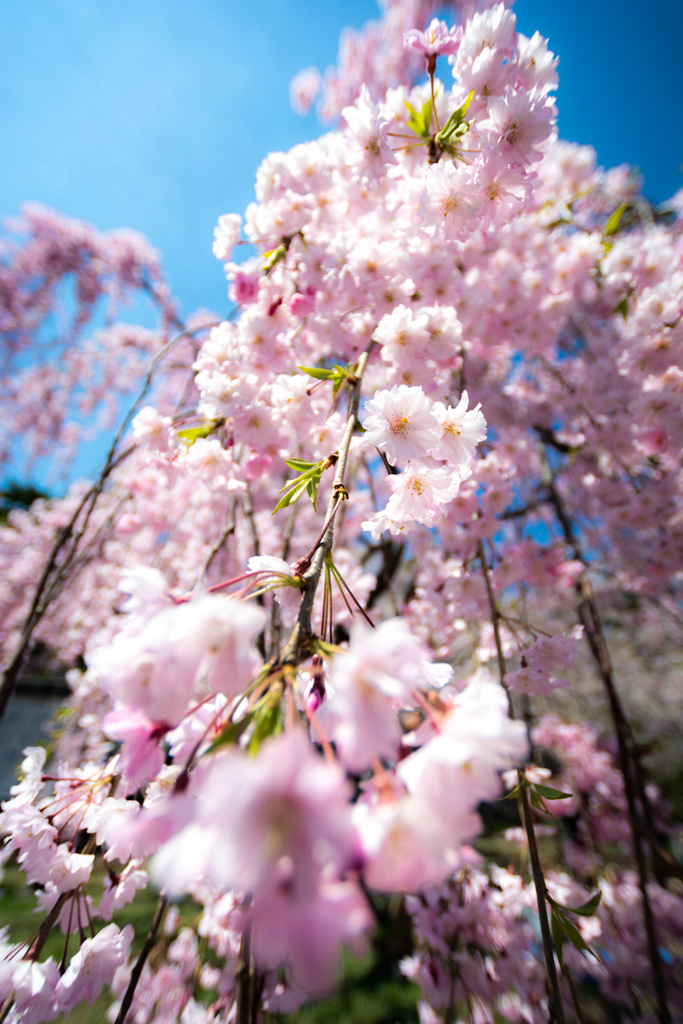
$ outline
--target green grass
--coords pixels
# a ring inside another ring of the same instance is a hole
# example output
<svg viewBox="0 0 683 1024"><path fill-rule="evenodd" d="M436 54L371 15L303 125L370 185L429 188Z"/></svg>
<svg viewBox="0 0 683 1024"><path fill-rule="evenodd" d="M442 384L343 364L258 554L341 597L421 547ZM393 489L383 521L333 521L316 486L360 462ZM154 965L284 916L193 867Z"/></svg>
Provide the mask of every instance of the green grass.
<svg viewBox="0 0 683 1024"><path fill-rule="evenodd" d="M331 997L307 1004L294 1014L269 1018L272 1024L416 1024L419 989L398 974L394 965L396 960L410 951L410 935L401 901L379 900L377 910L380 923L367 956L360 959L344 952L339 990ZM5 868L0 887L0 926L7 926L12 943L30 943L44 918L44 913L36 913L35 887L26 883L25 875L11 859ZM120 927L130 924L136 929L132 950L134 956L141 948L157 907L158 895L151 886L138 892L134 901L115 913L113 920ZM83 1004L72 1011L68 1018L69 1024L107 1024L106 1012L113 999L106 990L94 1004ZM65 936L56 927L45 944L40 959L45 960L52 956L58 964L64 954ZM103 890L104 864L98 856L90 881L84 889L97 906ZM177 903L180 912L178 927L196 925L202 909L189 898ZM76 951L76 938L72 935L68 955ZM97 932L109 922L93 920ZM58 1024L65 1024L66 1018L62 1014L57 1020Z"/></svg>
<svg viewBox="0 0 683 1024"><path fill-rule="evenodd" d="M10 940L14 943L31 943L46 914L36 911L35 887L26 883L25 875L12 859L5 867L0 884L0 927L8 927ZM133 925L136 934L131 948L134 955L141 950L157 906L159 894L150 886L136 894L136 900L114 913L113 920L121 929L127 924ZM69 1024L105 1024L107 1009L113 1000L108 992L104 992L95 1003L79 1006L68 1016ZM59 964L64 953L65 937L56 927L47 940L40 956L42 962L51 956ZM90 879L85 888L86 894L91 896L96 907L103 892L104 863L98 856ZM189 898L178 904L180 912L178 927L195 924L202 909ZM93 923L96 933L109 923L94 919ZM69 957L76 951L77 938L71 935ZM61 1024L67 1019L61 1014L56 1020Z"/></svg>

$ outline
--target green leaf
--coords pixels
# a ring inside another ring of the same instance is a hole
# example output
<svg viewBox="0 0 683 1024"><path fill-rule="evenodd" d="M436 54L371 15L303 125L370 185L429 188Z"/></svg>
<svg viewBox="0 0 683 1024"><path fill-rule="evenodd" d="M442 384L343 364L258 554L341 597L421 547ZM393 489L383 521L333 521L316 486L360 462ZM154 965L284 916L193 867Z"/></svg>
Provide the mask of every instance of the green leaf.
<svg viewBox="0 0 683 1024"><path fill-rule="evenodd" d="M544 813L549 814L551 813L546 806L542 798L534 789L529 789L529 798L531 803L534 808Z"/></svg>
<svg viewBox="0 0 683 1024"><path fill-rule="evenodd" d="M569 941L581 952L587 952L598 959L597 955L593 951L583 938L581 934L574 924L562 915L560 919L562 930Z"/></svg>
<svg viewBox="0 0 683 1024"><path fill-rule="evenodd" d="M617 305L612 311L612 315L620 312L626 322L629 310L628 309L628 298L624 297Z"/></svg>
<svg viewBox="0 0 683 1024"><path fill-rule="evenodd" d="M291 459L285 461L291 468L298 469L303 468L304 470L299 476L289 481L281 488L279 493L286 492L277 504L271 515L283 508L287 507L293 502L306 490L315 508L315 499L323 470L323 463L309 463L302 460Z"/></svg>
<svg viewBox="0 0 683 1024"><path fill-rule="evenodd" d="M564 906L558 903L548 894L548 900L552 906L565 913L577 914L586 917L594 916L601 900L602 893L599 891L584 904L576 908Z"/></svg>
<svg viewBox="0 0 683 1024"><path fill-rule="evenodd" d="M315 650L316 652L320 652L323 656L330 657L342 650L342 648L338 646L327 642L317 637L314 638Z"/></svg>
<svg viewBox="0 0 683 1024"><path fill-rule="evenodd" d="M252 711L236 722L233 722L217 736L206 752L210 754L227 745L237 744L242 735L252 720L255 712Z"/></svg>
<svg viewBox="0 0 683 1024"><path fill-rule="evenodd" d="M603 238L615 235L619 229L620 223L624 213L628 207L629 203L624 201L609 217L603 231Z"/></svg>
<svg viewBox="0 0 683 1024"><path fill-rule="evenodd" d="M187 442L190 446L199 438L207 438L216 428L217 424L215 420L210 420L197 427L188 428L178 431L178 436Z"/></svg>
<svg viewBox="0 0 683 1024"><path fill-rule="evenodd" d="M547 786L536 783L534 787L536 790L544 799L557 800L568 798L572 798L573 794L562 792Z"/></svg>
<svg viewBox="0 0 683 1024"><path fill-rule="evenodd" d="M317 511L316 505L317 493L321 477L321 473L317 476L312 478L307 485L307 492L313 506L314 511Z"/></svg>
<svg viewBox="0 0 683 1024"><path fill-rule="evenodd" d="M349 367L345 367L335 364L332 369L326 368L315 368L300 366L297 368L318 380L325 381L329 380L333 382L333 399L335 399L338 393L340 388L348 378L349 374Z"/></svg>
<svg viewBox="0 0 683 1024"><path fill-rule="evenodd" d="M520 786L518 785L508 794L501 799L510 800L515 799L519 797L521 793Z"/></svg>
<svg viewBox="0 0 683 1024"><path fill-rule="evenodd" d="M282 731L283 725L280 710L280 702L284 692L283 683L277 683L266 693L256 705L253 711L254 723L254 728L247 747L251 754L255 755L265 739Z"/></svg>
<svg viewBox="0 0 683 1024"><path fill-rule="evenodd" d="M278 263L285 259L287 252L285 245L281 244L274 249L263 254L264 261L263 270L266 275L267 276Z"/></svg>
<svg viewBox="0 0 683 1024"><path fill-rule="evenodd" d="M411 104L406 101L404 103L410 115L407 124L416 134L422 138L429 139L431 135L432 102L430 97L424 104L419 113Z"/></svg>
<svg viewBox="0 0 683 1024"><path fill-rule="evenodd" d="M280 510L287 507L300 496L307 487L308 483L307 479L302 480L299 478L296 483L280 500L275 507L271 515Z"/></svg>
<svg viewBox="0 0 683 1024"><path fill-rule="evenodd" d="M459 107L451 113L447 121L436 136L436 142L440 144L449 143L455 134L462 136L469 129L469 123L464 121L465 115L471 103L475 90L471 90L467 97Z"/></svg>
<svg viewBox="0 0 683 1024"><path fill-rule="evenodd" d="M553 910L551 914L551 931L556 953L561 966L563 966L563 960L562 949L564 942L564 934L561 923L558 917Z"/></svg>
<svg viewBox="0 0 683 1024"><path fill-rule="evenodd" d="M568 908L573 913L583 916L589 917L594 915L601 901L602 892L598 891L591 899L581 906L577 908Z"/></svg>
<svg viewBox="0 0 683 1024"><path fill-rule="evenodd" d="M331 380L336 374L337 367L334 369L318 368L314 367L298 366L297 368L302 371L318 380Z"/></svg>
<svg viewBox="0 0 683 1024"><path fill-rule="evenodd" d="M309 462L299 459L291 458L284 460L287 466L297 471L303 472L311 470L319 464L318 462Z"/></svg>

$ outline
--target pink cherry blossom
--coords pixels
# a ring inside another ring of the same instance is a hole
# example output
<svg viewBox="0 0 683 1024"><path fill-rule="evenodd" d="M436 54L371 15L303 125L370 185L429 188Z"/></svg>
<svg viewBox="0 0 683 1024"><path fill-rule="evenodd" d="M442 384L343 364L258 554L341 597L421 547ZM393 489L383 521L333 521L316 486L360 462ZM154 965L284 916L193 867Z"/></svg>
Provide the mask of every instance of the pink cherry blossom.
<svg viewBox="0 0 683 1024"><path fill-rule="evenodd" d="M218 225L214 230L214 234L213 253L217 258L225 261L229 260L235 245L239 240L242 218L236 214L227 214L219 217Z"/></svg>
<svg viewBox="0 0 683 1024"><path fill-rule="evenodd" d="M384 452L390 464L395 466L397 459L420 458L430 451L435 442L437 422L431 404L421 388L395 384L391 389L376 392L372 400L366 402L362 421L365 431L364 439Z"/></svg>
<svg viewBox="0 0 683 1024"><path fill-rule="evenodd" d="M478 191L467 167L458 167L451 163L440 163L430 169L425 182L425 187L420 202L420 209L425 225L433 227L447 238L461 237L474 217L479 204Z"/></svg>
<svg viewBox="0 0 683 1024"><path fill-rule="evenodd" d="M333 660L329 682L332 695L319 714L331 738L336 742L342 761L351 771L360 772L369 766L374 759L383 758L394 759L401 732L396 712L401 707L410 706L414 689L433 684L438 675L439 666L433 666L422 643L406 631L399 619L390 619L373 629L359 622L353 626L349 650L338 654ZM448 679L451 674L447 666L443 666Z"/></svg>
<svg viewBox="0 0 683 1024"><path fill-rule="evenodd" d="M342 114L348 124L348 136L351 143L351 157L356 171L376 177L383 174L387 164L395 164L396 160L387 135L389 121L372 101L366 88L364 86L355 105L343 108Z"/></svg>
<svg viewBox="0 0 683 1024"><path fill-rule="evenodd" d="M428 58L441 55L452 56L457 53L462 36L462 27L449 29L445 23L435 18L423 33L414 28L404 33L404 45L423 54Z"/></svg>
<svg viewBox="0 0 683 1024"><path fill-rule="evenodd" d="M474 456L477 444L486 438L486 421L480 410L480 404L468 411L469 401L467 391L463 391L458 405L452 409L441 403L435 403L434 412L440 425L442 436L433 448L431 453L434 458L444 459L457 466Z"/></svg>
<svg viewBox="0 0 683 1024"><path fill-rule="evenodd" d="M290 83L290 101L295 112L303 116L308 114L321 88L322 78L317 68L309 67L297 73Z"/></svg>

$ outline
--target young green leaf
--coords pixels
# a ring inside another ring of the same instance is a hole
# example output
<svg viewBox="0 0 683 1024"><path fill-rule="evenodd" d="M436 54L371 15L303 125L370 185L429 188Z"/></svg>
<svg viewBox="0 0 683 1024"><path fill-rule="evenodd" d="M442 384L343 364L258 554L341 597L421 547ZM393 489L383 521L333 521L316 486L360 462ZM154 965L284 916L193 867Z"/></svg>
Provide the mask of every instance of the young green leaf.
<svg viewBox="0 0 683 1024"><path fill-rule="evenodd" d="M331 657L342 649L338 646L327 642L317 637L314 640L314 647L315 653L319 653L324 657Z"/></svg>
<svg viewBox="0 0 683 1024"><path fill-rule="evenodd" d="M553 910L551 913L551 932L556 953L561 967L563 966L563 956L562 951L564 943L564 932L559 918Z"/></svg>
<svg viewBox="0 0 683 1024"><path fill-rule="evenodd" d="M199 426L190 428L186 428L178 431L178 436L187 442L190 446L199 438L207 438L216 428L217 424L215 420L205 422Z"/></svg>
<svg viewBox="0 0 683 1024"><path fill-rule="evenodd" d="M295 485L290 489L276 505L271 515L282 509L287 507L299 497L307 487L308 483L308 479L297 478Z"/></svg>
<svg viewBox="0 0 683 1024"><path fill-rule="evenodd" d="M349 375L349 368L335 364L332 369L326 368L316 368L301 366L297 368L320 381L333 381L333 398L335 400L341 386L345 383Z"/></svg>
<svg viewBox="0 0 683 1024"><path fill-rule="evenodd" d="M301 366L297 366L298 369L318 380L331 380L336 374L337 366L333 369L311 367Z"/></svg>
<svg viewBox="0 0 683 1024"><path fill-rule="evenodd" d="M292 468L297 470L302 469L300 475L285 484L279 493L286 492L277 504L271 515L283 508L287 507L292 503L306 490L315 508L315 500L319 483L322 475L323 469L327 467L324 462L314 463L309 463L302 460L290 459L285 462Z"/></svg>
<svg viewBox="0 0 683 1024"><path fill-rule="evenodd" d="M287 466L300 472L304 472L309 471L316 467L320 463L314 462L309 462L299 459L292 458L284 460Z"/></svg>
<svg viewBox="0 0 683 1024"><path fill-rule="evenodd" d="M568 908L573 913L588 917L593 916L597 910L601 900L602 892L598 891L591 899L581 906L577 908Z"/></svg>
<svg viewBox="0 0 683 1024"><path fill-rule="evenodd" d="M535 786L536 791L545 799L556 800L571 798L573 794L562 792L553 788L536 783Z"/></svg>
<svg viewBox="0 0 683 1024"><path fill-rule="evenodd" d="M280 709L280 702L284 692L283 683L276 683L261 699L256 705L253 711L254 721L254 728L247 747L250 754L255 755L264 739L282 732L283 725Z"/></svg>
<svg viewBox="0 0 683 1024"><path fill-rule="evenodd" d="M520 795L521 792L519 784L508 794L504 797L502 799L508 800L517 799Z"/></svg>
<svg viewBox="0 0 683 1024"><path fill-rule="evenodd" d="M467 97L459 107L451 113L448 119L439 132L436 137L436 142L440 144L446 144L450 142L455 135L462 136L469 127L469 123L463 120L474 95L474 90L471 90Z"/></svg>
<svg viewBox="0 0 683 1024"><path fill-rule="evenodd" d="M609 217L603 231L603 238L615 235L618 231L622 217L628 206L628 202L623 202Z"/></svg>
<svg viewBox="0 0 683 1024"><path fill-rule="evenodd" d="M612 311L612 314L620 313L623 317L624 321L626 321L628 316L628 298L624 297L617 305Z"/></svg>
<svg viewBox="0 0 683 1024"><path fill-rule="evenodd" d="M252 710L242 718L235 722L233 722L219 734L207 750L208 755L227 745L237 744L253 718L254 713Z"/></svg>
<svg viewBox="0 0 683 1024"><path fill-rule="evenodd" d="M430 97L425 103L419 113L409 102L403 101L410 115L407 124L416 134L422 138L428 139L431 135L432 102Z"/></svg>
<svg viewBox="0 0 683 1024"><path fill-rule="evenodd" d="M267 276L278 263L285 259L287 253L287 249L284 244L282 244L262 255L264 259L263 270L266 276Z"/></svg>
<svg viewBox="0 0 683 1024"><path fill-rule="evenodd" d="M532 805L535 809L547 814L551 813L546 806L541 796L532 788L529 791L529 798Z"/></svg>
<svg viewBox="0 0 683 1024"><path fill-rule="evenodd" d="M581 934L574 924L563 915L560 919L562 929L565 935L578 951L583 952L587 952L598 959L598 957L586 942Z"/></svg>
<svg viewBox="0 0 683 1024"><path fill-rule="evenodd" d="M317 511L316 505L317 493L321 477L321 473L317 476L310 479L307 485L307 492L313 506L314 511Z"/></svg>
<svg viewBox="0 0 683 1024"><path fill-rule="evenodd" d="M548 900L552 906L563 912L574 914L587 917L593 916L597 910L601 900L602 893L599 891L584 904L576 908L564 906L558 903L548 894Z"/></svg>

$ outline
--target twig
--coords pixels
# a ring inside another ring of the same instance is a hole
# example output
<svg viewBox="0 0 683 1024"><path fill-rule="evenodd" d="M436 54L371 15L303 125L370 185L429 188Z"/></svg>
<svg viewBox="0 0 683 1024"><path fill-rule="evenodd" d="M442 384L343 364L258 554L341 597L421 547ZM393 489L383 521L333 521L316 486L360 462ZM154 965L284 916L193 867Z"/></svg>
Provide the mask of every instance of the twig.
<svg viewBox="0 0 683 1024"><path fill-rule="evenodd" d="M242 933L238 958L235 973L236 995L236 1024L250 1024L250 1016L251 1006L249 978L251 957L250 924L247 924Z"/></svg>
<svg viewBox="0 0 683 1024"><path fill-rule="evenodd" d="M152 359L140 392L130 407L111 444L102 470L96 482L82 499L67 525L60 530L49 555L37 586L17 647L2 673L0 681L0 719L4 714L14 690L32 641L33 634L59 588L66 578L97 502L107 480L115 468L135 449L135 445L128 447L121 455L116 455L116 450L139 405L148 392L157 366L167 353L182 339L205 328L204 326L182 331L167 343ZM64 559L57 569L57 558L71 537L71 544ZM77 529L76 524L85 509L85 513Z"/></svg>
<svg viewBox="0 0 683 1024"><path fill-rule="evenodd" d="M115 1024L123 1024L130 1008L146 961L156 941L156 936L168 902L167 897L161 897L144 944L137 961L131 973L129 984L122 1000Z"/></svg>
<svg viewBox="0 0 683 1024"><path fill-rule="evenodd" d="M231 509L229 518L227 523L219 538L214 545L205 562L200 578L204 577L208 571L214 559L221 549L230 535L235 532L236 522L236 515L237 499L233 497L231 504Z"/></svg>
<svg viewBox="0 0 683 1024"><path fill-rule="evenodd" d="M253 555L257 557L260 553L260 542L254 516L250 493L248 485L243 493L242 504L244 512L248 522L252 539L253 549Z"/></svg>
<svg viewBox="0 0 683 1024"><path fill-rule="evenodd" d="M549 998L550 1020L556 1020L558 1024L565 1024L565 1019L554 955L554 950L546 908L547 892L539 856L533 817L525 781L524 769L519 769L519 791L523 814L523 823L527 836L529 855L536 895L546 970L550 984ZM500 680L507 693L511 719L515 718L514 709L509 691L504 681L506 667L499 630L500 615L490 579L483 543L480 538L477 542L477 551L484 577L495 640Z"/></svg>
<svg viewBox="0 0 683 1024"><path fill-rule="evenodd" d="M652 811L647 795L634 736L615 686L609 650L606 642L597 604L579 542L559 491L552 477L548 485L549 498L563 531L566 543L570 546L576 560L583 564L583 573L575 584L578 598L577 614L584 628L589 647L607 695L617 741L620 768L623 780L640 888L649 957L653 978L659 1024L670 1024L671 1019L666 996L664 974L655 931L654 918L647 888L647 871L636 799L637 788L653 855L655 870L658 866L658 844Z"/></svg>
<svg viewBox="0 0 683 1024"><path fill-rule="evenodd" d="M562 966L562 972L570 990L574 1011L576 1018L577 1024L585 1024L584 1018L582 1014L575 981L572 972L568 965L565 962Z"/></svg>
<svg viewBox="0 0 683 1024"><path fill-rule="evenodd" d="M312 558L310 568L303 574L304 588L297 621L278 659L280 665L297 665L300 661L302 649L311 636L311 619L316 590L319 582L327 552L331 549L334 535L334 519L330 518L339 500L339 495L343 487L351 440L357 425L362 380L368 360L375 344L372 340L359 360L355 376L356 380L350 396L348 418L343 438L338 450L338 459L326 516L329 524Z"/></svg>

